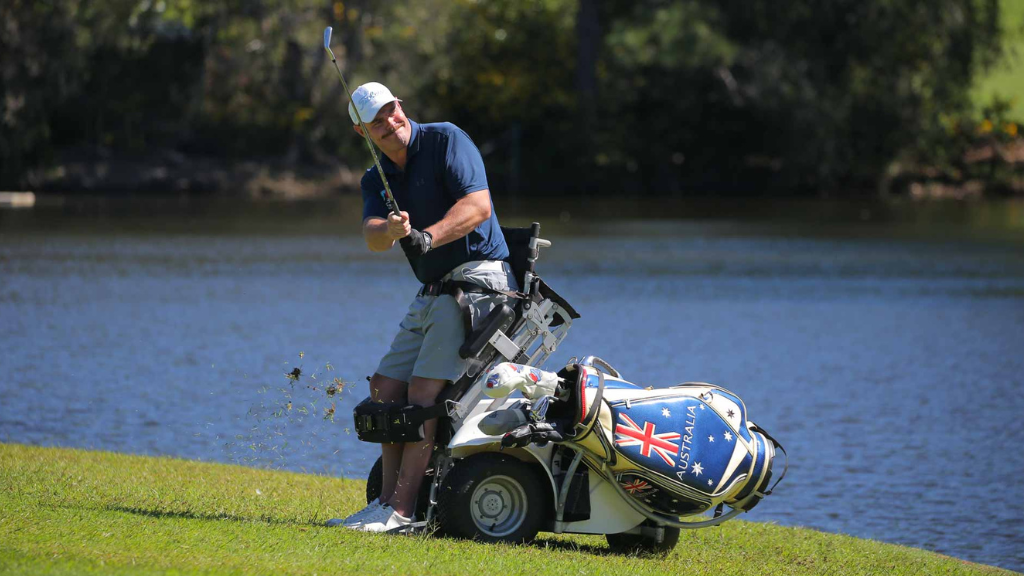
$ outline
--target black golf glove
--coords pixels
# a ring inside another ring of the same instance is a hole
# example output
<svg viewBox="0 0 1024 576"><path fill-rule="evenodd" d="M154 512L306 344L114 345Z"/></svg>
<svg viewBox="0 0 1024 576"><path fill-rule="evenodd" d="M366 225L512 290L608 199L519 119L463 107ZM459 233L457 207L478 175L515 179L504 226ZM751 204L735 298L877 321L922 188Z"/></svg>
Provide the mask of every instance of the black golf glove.
<svg viewBox="0 0 1024 576"><path fill-rule="evenodd" d="M549 441L560 442L564 440L564 436L555 427L550 424L541 422L542 423L525 424L504 434L501 442L501 446L500 450L511 447L524 447L532 443L542 447L546 445Z"/></svg>
<svg viewBox="0 0 1024 576"><path fill-rule="evenodd" d="M401 248L410 259L419 257L427 253L432 248L432 235L428 232L421 232L413 228L409 235L402 238L399 241Z"/></svg>

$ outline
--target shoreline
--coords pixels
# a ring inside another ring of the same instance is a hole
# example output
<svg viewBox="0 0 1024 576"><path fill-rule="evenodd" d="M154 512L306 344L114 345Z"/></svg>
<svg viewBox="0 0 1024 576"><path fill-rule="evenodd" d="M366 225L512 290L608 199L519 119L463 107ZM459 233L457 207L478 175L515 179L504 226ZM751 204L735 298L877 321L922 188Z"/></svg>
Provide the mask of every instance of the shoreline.
<svg viewBox="0 0 1024 576"><path fill-rule="evenodd" d="M50 166L29 172L25 189L41 194L91 195L224 196L235 198L282 200L324 199L339 195L360 195L359 184L366 166L351 166L338 162L307 163L291 162L279 157L232 160L206 155L188 155L169 149L138 155L116 153L106 149L75 148L60 152ZM771 196L775 198L838 198L855 199L895 197L916 200L950 199L973 200L1004 198L1024 198L1024 138L1005 144L990 142L973 147L965 153L961 167L951 172L930 166L895 163L881 180L877 191L821 192L815 195ZM970 174L979 170L995 174L997 170L1010 171L1010 178L983 180ZM765 197L758 190L723 195L730 198ZM689 191L694 198L716 196L707 192ZM598 193L589 197L606 198L617 196L610 193ZM542 197L547 194L532 192L526 196Z"/></svg>

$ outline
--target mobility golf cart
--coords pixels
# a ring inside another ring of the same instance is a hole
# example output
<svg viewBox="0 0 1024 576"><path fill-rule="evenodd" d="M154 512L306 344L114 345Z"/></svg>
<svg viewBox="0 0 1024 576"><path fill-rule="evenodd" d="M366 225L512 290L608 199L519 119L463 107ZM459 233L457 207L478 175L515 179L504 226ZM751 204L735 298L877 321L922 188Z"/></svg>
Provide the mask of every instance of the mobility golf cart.
<svg viewBox="0 0 1024 576"><path fill-rule="evenodd" d="M705 383L689 383L666 388L642 388L628 382L608 363L596 357L574 358L556 373L538 370L564 339L578 313L539 277L534 267L541 248L551 244L539 238L539 224L527 229L503 229L524 298L496 307L469 335L460 353L471 362L466 374L443 390L434 408L363 403L355 408L356 429L360 439L373 442L419 441L422 421L439 417L434 454L418 499L415 529L433 527L445 535L489 541L526 542L539 532L605 534L610 545L617 550L667 550L675 545L681 529L714 526L754 507L767 493L778 442L749 420L743 401L727 390ZM380 496L383 469L379 458L367 477L367 503Z"/></svg>

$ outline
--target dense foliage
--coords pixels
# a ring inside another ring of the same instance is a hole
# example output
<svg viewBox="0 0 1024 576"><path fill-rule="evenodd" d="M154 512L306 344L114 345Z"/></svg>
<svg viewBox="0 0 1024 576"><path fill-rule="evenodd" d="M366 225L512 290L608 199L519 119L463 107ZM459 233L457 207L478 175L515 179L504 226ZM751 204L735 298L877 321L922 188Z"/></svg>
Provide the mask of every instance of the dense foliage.
<svg viewBox="0 0 1024 576"><path fill-rule="evenodd" d="M954 124L968 113L971 81L999 54L999 0L601 0L216 0L9 0L0 5L0 162L0 188L26 185L32 168L45 165L59 149L123 155L170 151L226 158L276 158L292 163L323 163L336 159L355 168L368 162L347 124L343 91L320 45L324 25L335 25L335 53L352 84L374 79L390 84L417 121L453 120L471 134L484 151L496 191L648 194L735 193L852 193L877 189L895 160L943 154Z"/></svg>

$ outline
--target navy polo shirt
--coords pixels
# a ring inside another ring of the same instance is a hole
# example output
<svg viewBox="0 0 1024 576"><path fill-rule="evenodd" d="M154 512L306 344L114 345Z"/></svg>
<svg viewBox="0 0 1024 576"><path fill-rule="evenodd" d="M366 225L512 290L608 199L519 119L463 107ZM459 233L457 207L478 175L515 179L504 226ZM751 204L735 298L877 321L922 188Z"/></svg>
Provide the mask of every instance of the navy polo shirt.
<svg viewBox="0 0 1024 576"><path fill-rule="evenodd" d="M480 152L467 134L451 123L419 124L410 120L411 133L405 170L401 170L385 155L380 155L380 162L399 208L409 214L411 226L420 231L438 222L458 200L473 192L489 189ZM479 260L501 260L508 257L509 253L491 201L491 217L464 237L434 249L422 256L408 259L417 278L423 284L438 280L462 263ZM374 217L386 218L391 211L387 204L384 188L375 166L367 170L360 182L364 203L363 218Z"/></svg>

